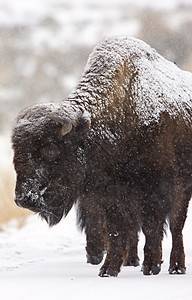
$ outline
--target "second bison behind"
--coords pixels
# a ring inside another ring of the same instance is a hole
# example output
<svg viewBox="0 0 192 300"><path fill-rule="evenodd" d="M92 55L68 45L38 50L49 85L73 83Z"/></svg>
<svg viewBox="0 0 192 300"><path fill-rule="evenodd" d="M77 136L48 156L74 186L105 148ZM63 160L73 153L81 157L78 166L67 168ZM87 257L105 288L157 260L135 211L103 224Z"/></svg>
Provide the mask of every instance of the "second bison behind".
<svg viewBox="0 0 192 300"><path fill-rule="evenodd" d="M162 253L161 248L165 222L169 219L173 240L173 245L170 262L170 272L185 272L185 259L183 247L182 231L192 190L192 74L179 69L176 65L166 60L153 49L142 41L131 38L112 38L105 40L95 48L89 59L79 84L69 97L60 104L41 104L30 107L20 113L13 131L14 163L17 175L15 200L18 205L38 213L51 225L58 223L62 217L67 215L74 203L78 205L79 224L87 235L87 250L90 260L100 260L104 246L102 239L104 236L107 253L105 261L100 270L99 276L117 276L124 261L127 257L140 229L142 229L146 239L144 251L143 274L158 274L161 268Z"/></svg>

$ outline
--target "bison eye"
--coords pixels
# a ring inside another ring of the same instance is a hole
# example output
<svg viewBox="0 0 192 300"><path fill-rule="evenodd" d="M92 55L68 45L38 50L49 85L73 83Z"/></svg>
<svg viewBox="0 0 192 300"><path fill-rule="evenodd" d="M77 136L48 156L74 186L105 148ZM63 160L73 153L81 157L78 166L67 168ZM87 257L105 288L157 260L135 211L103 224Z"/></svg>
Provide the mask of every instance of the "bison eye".
<svg viewBox="0 0 192 300"><path fill-rule="evenodd" d="M57 160L55 159L59 156L60 152L58 148L55 144L50 144L41 149L41 152L44 158L49 161L52 161Z"/></svg>

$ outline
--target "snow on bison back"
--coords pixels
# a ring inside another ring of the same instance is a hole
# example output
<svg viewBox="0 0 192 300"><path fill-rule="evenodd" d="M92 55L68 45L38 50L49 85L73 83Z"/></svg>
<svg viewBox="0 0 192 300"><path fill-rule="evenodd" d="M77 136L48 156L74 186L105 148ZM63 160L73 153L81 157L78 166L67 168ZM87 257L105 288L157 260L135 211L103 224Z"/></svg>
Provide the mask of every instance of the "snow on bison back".
<svg viewBox="0 0 192 300"><path fill-rule="evenodd" d="M39 213L51 226L59 222L70 210L75 202L78 207L79 226L87 233L87 251L93 259L102 257L102 251L107 247L107 255L99 274L101 276L117 276L124 261L128 256L132 245L135 241L138 231L142 228L146 238L144 253L143 271L144 275L160 273L161 264L161 247L165 222L169 218L173 241L169 273L185 273L185 258L182 237L182 231L192 190L192 132L191 128L192 94L192 77L191 73L180 70L176 65L166 60L148 45L138 39L117 37L106 39L95 48L90 56L79 84L67 99L58 104L40 104L27 108L19 114L13 130L12 138L14 153L14 163L17 176L15 199L17 205Z"/></svg>

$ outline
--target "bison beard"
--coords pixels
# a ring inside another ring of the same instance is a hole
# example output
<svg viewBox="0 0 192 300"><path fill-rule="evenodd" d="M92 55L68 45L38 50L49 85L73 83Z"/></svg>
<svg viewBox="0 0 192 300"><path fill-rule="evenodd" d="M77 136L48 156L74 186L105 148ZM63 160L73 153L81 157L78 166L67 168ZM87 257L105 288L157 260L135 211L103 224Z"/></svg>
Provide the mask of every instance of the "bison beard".
<svg viewBox="0 0 192 300"><path fill-rule="evenodd" d="M37 212L52 226L59 222L70 210L76 202L80 228L85 230L87 237L87 261L97 265L102 259L104 250L107 249L107 255L99 274L101 276L117 276L123 263L129 265L138 265L137 249L138 233L141 228L146 238L144 251L143 274L159 274L161 267L162 251L161 247L165 222L169 220L173 241L169 273L185 273L185 256L183 246L182 233L192 189L192 170L191 166L192 148L191 114L192 104L192 74L180 70L177 66L161 57L156 51L142 41L131 38L113 38L105 40L95 48L89 59L81 80L72 94L60 104L41 104L30 107L21 112L14 127L12 139L14 152L14 162L17 178L15 201L19 206Z"/></svg>

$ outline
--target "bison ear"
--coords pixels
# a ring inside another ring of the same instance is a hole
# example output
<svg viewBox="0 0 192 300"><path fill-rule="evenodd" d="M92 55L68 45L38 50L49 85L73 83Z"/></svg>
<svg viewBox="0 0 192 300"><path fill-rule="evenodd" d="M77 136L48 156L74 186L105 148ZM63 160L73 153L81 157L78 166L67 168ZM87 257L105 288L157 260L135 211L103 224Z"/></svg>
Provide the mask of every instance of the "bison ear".
<svg viewBox="0 0 192 300"><path fill-rule="evenodd" d="M72 127L72 123L71 120L65 117L66 118L63 118L58 116L52 115L47 116L52 120L62 125L61 134L63 136L64 136L69 133L72 129L73 125Z"/></svg>

